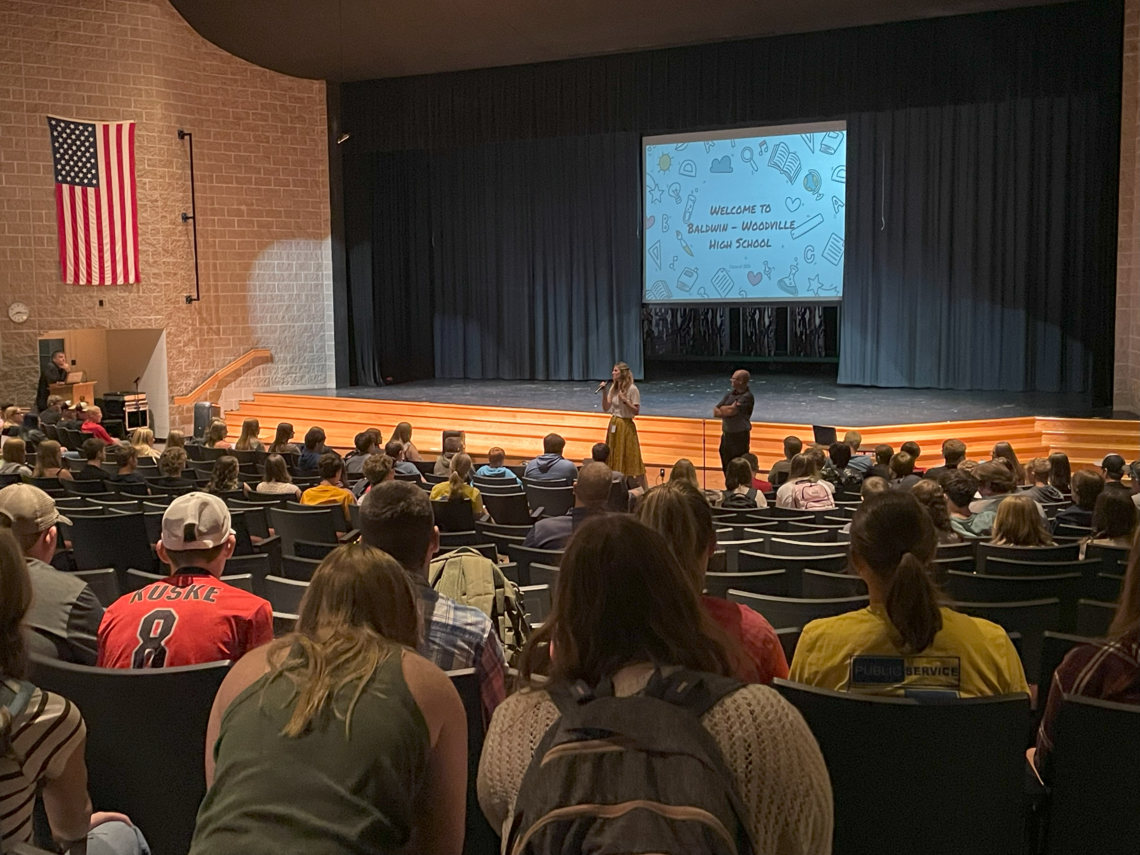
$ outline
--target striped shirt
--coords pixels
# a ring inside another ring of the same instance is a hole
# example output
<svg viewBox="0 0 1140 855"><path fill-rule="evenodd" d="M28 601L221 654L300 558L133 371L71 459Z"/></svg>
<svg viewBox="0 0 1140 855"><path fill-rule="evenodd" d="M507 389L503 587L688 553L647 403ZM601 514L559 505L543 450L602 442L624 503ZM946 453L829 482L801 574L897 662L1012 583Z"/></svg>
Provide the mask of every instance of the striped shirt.
<svg viewBox="0 0 1140 855"><path fill-rule="evenodd" d="M1134 638L1130 640L1107 641L1092 645L1083 645L1070 651L1054 673L1045 710L1037 737L1037 748L1034 758L1035 765L1047 782L1049 773L1048 763L1054 744L1053 739L1056 719L1063 701L1063 694L1076 695L1119 703L1140 705L1140 640Z"/></svg>
<svg viewBox="0 0 1140 855"><path fill-rule="evenodd" d="M12 721L11 748L0 760L0 829L6 850L11 842L31 842L33 833L32 813L38 783L58 779L75 750L84 751L86 731L82 717L77 707L63 697L37 688L32 693L24 711ZM21 687L17 681L3 680L5 702L10 704ZM75 839L83 837L87 828L78 829L57 829L60 833Z"/></svg>

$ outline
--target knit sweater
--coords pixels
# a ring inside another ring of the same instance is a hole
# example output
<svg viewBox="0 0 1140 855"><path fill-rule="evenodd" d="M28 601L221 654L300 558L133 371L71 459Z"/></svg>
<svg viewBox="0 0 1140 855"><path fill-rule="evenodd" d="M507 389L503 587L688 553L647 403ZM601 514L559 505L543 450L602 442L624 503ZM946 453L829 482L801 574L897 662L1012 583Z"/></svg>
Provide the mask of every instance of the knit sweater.
<svg viewBox="0 0 1140 855"><path fill-rule="evenodd" d="M758 855L828 855L831 851L833 825L832 794L828 775L819 746L798 711L770 687L751 684L725 697L704 715L701 721L718 745L746 811L745 820ZM540 740L558 717L557 708L544 691L524 691L505 700L496 710L488 730L478 772L477 787L480 806L492 827L507 832L523 778ZM614 681L619 696L640 690L649 678L648 669L633 678L632 684L621 678L633 669L626 669Z"/></svg>

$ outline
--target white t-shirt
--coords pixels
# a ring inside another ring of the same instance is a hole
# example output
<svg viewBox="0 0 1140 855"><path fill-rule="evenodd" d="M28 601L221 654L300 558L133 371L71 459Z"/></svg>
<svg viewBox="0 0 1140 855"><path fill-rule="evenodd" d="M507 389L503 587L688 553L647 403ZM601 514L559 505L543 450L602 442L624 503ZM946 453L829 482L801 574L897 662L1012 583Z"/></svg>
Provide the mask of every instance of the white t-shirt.
<svg viewBox="0 0 1140 855"><path fill-rule="evenodd" d="M618 400L617 393L612 383L609 393L610 406L608 412L621 418L633 418L636 414L634 408L640 405L640 394L635 384L631 384L625 394L631 404L629 406Z"/></svg>

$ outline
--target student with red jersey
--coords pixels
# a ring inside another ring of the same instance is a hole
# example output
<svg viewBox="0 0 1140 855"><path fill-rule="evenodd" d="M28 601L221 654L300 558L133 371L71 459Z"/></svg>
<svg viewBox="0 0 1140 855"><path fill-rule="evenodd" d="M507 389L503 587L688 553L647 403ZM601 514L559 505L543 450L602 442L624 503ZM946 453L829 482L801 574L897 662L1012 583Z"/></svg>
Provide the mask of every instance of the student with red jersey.
<svg viewBox="0 0 1140 855"><path fill-rule="evenodd" d="M268 601L222 582L219 577L236 544L228 509L219 497L195 491L174 499L163 516L161 540L156 547L159 559L172 567L173 575L120 598L106 610L99 629L98 666L118 668L161 668L227 660L238 661L247 651L273 640L272 611Z"/></svg>

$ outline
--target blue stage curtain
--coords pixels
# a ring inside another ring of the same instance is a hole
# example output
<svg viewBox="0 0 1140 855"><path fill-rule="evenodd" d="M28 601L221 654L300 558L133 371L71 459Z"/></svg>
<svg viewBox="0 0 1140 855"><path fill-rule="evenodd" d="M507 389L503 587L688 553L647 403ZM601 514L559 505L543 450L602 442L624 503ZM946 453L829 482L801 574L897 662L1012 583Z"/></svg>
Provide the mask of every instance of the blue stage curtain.
<svg viewBox="0 0 1140 855"><path fill-rule="evenodd" d="M1116 226L1118 112L1101 91L1077 91L1067 95L867 113L849 119L846 260L839 383L899 387L1092 393L1100 401L1110 394L1114 320L1113 309Z"/></svg>

